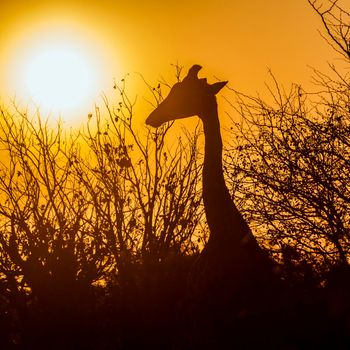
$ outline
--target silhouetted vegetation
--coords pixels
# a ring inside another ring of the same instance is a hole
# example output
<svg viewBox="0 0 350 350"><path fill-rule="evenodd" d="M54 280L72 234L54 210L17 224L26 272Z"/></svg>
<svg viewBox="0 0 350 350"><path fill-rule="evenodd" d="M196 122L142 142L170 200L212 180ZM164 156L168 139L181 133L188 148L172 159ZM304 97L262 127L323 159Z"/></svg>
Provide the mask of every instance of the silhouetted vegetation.
<svg viewBox="0 0 350 350"><path fill-rule="evenodd" d="M316 93L305 92L300 85L293 85L288 92L280 85L274 75L270 73L272 84L267 86L271 98L248 96L232 89L236 100L231 104L235 111L230 130L230 145L227 149L225 160L225 170L231 192L262 246L267 249L279 264L288 287L285 296L293 305L295 312L286 311L290 322L285 322L294 335L290 343L297 348L309 348L321 346L317 337L317 332L324 334L324 346L340 349L346 349L350 343L350 305L348 297L350 289L349 250L349 164L350 112L349 47L350 38L349 15L336 1L308 1L322 19L326 32L325 37L330 45L343 56L338 67L330 63L329 74L313 69ZM309 328L300 320L307 321ZM294 323L300 322L296 329Z"/></svg>
<svg viewBox="0 0 350 350"><path fill-rule="evenodd" d="M350 199L348 176L350 168L350 84L347 71L332 66L330 75L313 70L319 93L309 94L296 84L286 93L272 74L271 103L234 91L235 95L231 143L226 147L224 169L232 197L263 248L276 260L269 275L264 267L266 255L250 239L244 240L250 233L227 192L222 176L220 128L213 143L218 149L215 154L216 179L222 186L207 182L212 168L207 164L206 214L212 215L208 230L202 198L202 156L198 149L200 128L179 138L172 136L172 122L155 129L136 126L133 100L128 99L124 80L115 87L118 102L111 104L106 98L105 105L87 116L86 126L78 132L69 133L63 130L59 121L54 127L37 115L18 109L0 107L0 347L6 349L133 349L144 348L167 349L231 348L305 349L324 346L340 349L348 348L350 337L349 205ZM350 53L349 14L334 1L310 1L310 4L322 19L328 41L343 57L348 68ZM197 85L212 89L215 107L215 95L226 83L209 84L196 76L201 66L195 65L189 70ZM240 237L220 237L220 231L230 234L232 229L222 226L227 222L237 225ZM156 87L149 86L156 106L162 101L162 83ZM217 237L208 244L210 229ZM181 79L181 67L177 66L176 79ZM224 205L228 211L220 215Z"/></svg>
<svg viewBox="0 0 350 350"><path fill-rule="evenodd" d="M330 64L330 74L326 74L314 69L314 82L318 93L307 93L301 86L293 85L287 93L271 73L272 85L268 86L272 102L267 102L259 97L252 97L236 92L236 103L234 107L241 119L231 128L232 152L227 154L227 172L235 197L240 198L242 209L268 249L286 264L294 264L293 269L298 267L306 273L314 273L320 278L333 267L339 265L347 265L349 260L349 193L350 115L349 111L350 95L350 82L348 73L350 29L348 22L350 16L333 1L325 2L313 1L312 5L324 21L327 31L329 43L342 48L345 67L339 68Z"/></svg>
<svg viewBox="0 0 350 350"><path fill-rule="evenodd" d="M132 323L141 322L143 327L156 326L150 319L139 320L147 314L157 314L154 320L162 327L175 316L167 313L167 319L159 320L156 308L173 308L186 283L186 272L191 259L196 256L205 239L199 181L201 167L197 153L196 136L179 140L172 146L165 141L171 125L155 131L143 130L138 134L133 126L133 107L125 93L124 88L120 88L121 101L113 108L106 103L103 118L98 107L89 117L86 131L67 136L58 123L54 129L38 115L34 117L17 109L12 113L2 108L0 124L2 161L0 182L1 196L0 213L1 233L0 240L1 252L0 270L2 297L1 308L5 311L3 322L8 330L3 342L56 347L66 345L67 339L83 340L90 344L89 334L94 335L107 319L94 318L101 312L116 327L114 341L130 332L130 339L136 341L137 335L131 333L138 327ZM133 313L133 317L120 317L122 312ZM149 332L141 329L147 338Z"/></svg>

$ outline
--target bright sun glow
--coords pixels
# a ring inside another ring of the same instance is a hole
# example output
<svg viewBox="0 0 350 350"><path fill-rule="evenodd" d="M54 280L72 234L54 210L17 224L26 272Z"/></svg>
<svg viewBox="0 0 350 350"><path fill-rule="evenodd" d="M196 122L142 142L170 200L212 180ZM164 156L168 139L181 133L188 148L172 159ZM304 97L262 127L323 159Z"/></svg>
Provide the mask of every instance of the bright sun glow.
<svg viewBox="0 0 350 350"><path fill-rule="evenodd" d="M97 75L97 70L87 53L82 52L71 44L65 43L51 43L39 46L29 52L22 64L20 76L22 93L26 96L31 98L44 112L60 113L65 114L71 112L88 103L96 97Z"/></svg>
<svg viewBox="0 0 350 350"><path fill-rule="evenodd" d="M3 59L5 69L1 71L3 79L0 83L0 89L7 88L6 98L15 102L16 105L34 111L38 108L42 116L49 116L55 120L60 115L65 122L73 124L82 122L87 114L92 112L96 103L100 103L102 93L108 93L108 88L112 86L113 78L116 72L112 69L117 61L114 55L110 54L109 46L105 44L104 38L91 31L84 26L80 27L57 19L57 23L39 23L38 25L24 31L18 31L15 39L8 43L6 54Z"/></svg>
<svg viewBox="0 0 350 350"><path fill-rule="evenodd" d="M92 97L96 83L96 78L94 75L94 67L84 55L68 45L52 45L40 48L37 52L33 52L31 57L27 57L27 61L24 66L23 77L24 88L37 104L46 109L58 111L65 111L74 109L82 105Z"/></svg>

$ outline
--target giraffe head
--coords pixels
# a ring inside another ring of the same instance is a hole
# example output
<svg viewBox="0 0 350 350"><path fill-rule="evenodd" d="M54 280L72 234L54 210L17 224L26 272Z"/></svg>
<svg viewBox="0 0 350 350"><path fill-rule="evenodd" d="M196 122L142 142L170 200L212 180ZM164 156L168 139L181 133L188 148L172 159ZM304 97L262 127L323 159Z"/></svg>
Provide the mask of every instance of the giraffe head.
<svg viewBox="0 0 350 350"><path fill-rule="evenodd" d="M180 82L176 83L171 89L168 95L150 115L146 120L146 124L150 125L154 127L158 127L164 123L170 121L189 117L197 115L202 119L208 117L213 109L217 107L216 102L216 95L227 83L227 81L208 84L206 79L198 79L198 72L202 67L199 65L193 65L190 69L186 77Z"/></svg>

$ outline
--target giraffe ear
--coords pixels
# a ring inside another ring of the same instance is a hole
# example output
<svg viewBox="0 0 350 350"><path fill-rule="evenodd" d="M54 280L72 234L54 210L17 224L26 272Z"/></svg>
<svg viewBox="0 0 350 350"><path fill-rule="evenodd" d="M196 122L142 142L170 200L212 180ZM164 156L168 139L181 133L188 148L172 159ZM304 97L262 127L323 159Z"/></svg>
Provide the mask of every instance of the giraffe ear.
<svg viewBox="0 0 350 350"><path fill-rule="evenodd" d="M210 84L210 88L212 92L212 93L216 95L228 82L229 81L225 81L221 82L217 82L211 85Z"/></svg>
<svg viewBox="0 0 350 350"><path fill-rule="evenodd" d="M203 67L197 64L196 64L194 65L190 68L188 73L185 79L187 78L192 79L198 79L198 73L201 69Z"/></svg>

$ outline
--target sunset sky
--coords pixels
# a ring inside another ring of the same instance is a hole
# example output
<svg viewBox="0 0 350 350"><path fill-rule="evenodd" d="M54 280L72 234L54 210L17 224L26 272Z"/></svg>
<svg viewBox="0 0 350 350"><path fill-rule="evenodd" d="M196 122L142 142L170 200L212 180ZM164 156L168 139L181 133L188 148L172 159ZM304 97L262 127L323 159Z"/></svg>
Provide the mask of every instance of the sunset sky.
<svg viewBox="0 0 350 350"><path fill-rule="evenodd" d="M78 81L61 80L57 85L57 92L54 97L41 94L41 99L58 107L53 100L59 93L60 84L66 86L62 113L73 114L78 121L90 110L102 91L110 93L114 78L118 80L128 73L133 94L143 95L145 87L135 82L139 78L137 73L141 73L147 81L154 82L162 75L169 80L173 73L172 63L178 62L187 68L196 62L203 66L203 75L211 79L229 80L230 86L245 92L253 94L264 89L264 82L268 79L267 71L270 67L281 83L288 85L292 82L300 83L309 89L311 72L309 65L325 70L327 61L334 61L336 55L323 40L317 30L322 28L319 19L305 0L251 0L243 1L233 0L199 1L195 0L163 1L106 1L77 0L73 1L5 0L0 5L0 96L3 102L15 96L19 101L37 90L35 84L50 84L51 80L62 79L60 70L54 68L64 61L75 62L69 75ZM43 62L48 59L51 63L46 67ZM74 91L81 91L80 95L74 95ZM44 73L39 77L38 70Z"/></svg>

